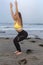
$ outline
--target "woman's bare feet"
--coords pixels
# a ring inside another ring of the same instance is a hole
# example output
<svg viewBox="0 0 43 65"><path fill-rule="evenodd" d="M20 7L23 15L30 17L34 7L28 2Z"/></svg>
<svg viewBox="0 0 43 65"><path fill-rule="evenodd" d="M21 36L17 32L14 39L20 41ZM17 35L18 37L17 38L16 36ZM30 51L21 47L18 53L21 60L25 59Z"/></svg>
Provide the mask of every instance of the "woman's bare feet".
<svg viewBox="0 0 43 65"><path fill-rule="evenodd" d="M15 54L19 52L20 51L16 51L14 52Z"/></svg>
<svg viewBox="0 0 43 65"><path fill-rule="evenodd" d="M23 53L18 51L16 54L17 55L19 55Z"/></svg>

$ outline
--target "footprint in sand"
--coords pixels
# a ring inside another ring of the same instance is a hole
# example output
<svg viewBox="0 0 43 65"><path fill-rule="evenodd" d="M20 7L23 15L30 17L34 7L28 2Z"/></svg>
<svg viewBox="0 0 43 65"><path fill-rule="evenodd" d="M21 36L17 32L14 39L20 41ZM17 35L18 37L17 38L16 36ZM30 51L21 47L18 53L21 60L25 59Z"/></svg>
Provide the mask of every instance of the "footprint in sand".
<svg viewBox="0 0 43 65"><path fill-rule="evenodd" d="M32 50L31 49L27 49L26 52L27 54L32 53Z"/></svg>
<svg viewBox="0 0 43 65"><path fill-rule="evenodd" d="M39 44L40 47L43 47L43 44Z"/></svg>
<svg viewBox="0 0 43 65"><path fill-rule="evenodd" d="M27 60L28 59L24 58L18 61L18 63L19 65L24 64L24 65L27 64Z"/></svg>
<svg viewBox="0 0 43 65"><path fill-rule="evenodd" d="M36 43L34 42L37 42L33 40L29 42Z"/></svg>

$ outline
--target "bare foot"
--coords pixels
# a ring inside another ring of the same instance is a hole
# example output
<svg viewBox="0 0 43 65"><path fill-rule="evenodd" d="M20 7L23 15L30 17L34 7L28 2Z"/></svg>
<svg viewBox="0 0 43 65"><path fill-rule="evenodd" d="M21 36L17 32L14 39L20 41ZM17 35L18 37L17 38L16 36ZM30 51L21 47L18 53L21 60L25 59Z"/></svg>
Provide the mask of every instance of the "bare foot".
<svg viewBox="0 0 43 65"><path fill-rule="evenodd" d="M20 51L16 51L14 52L15 54L19 52Z"/></svg>
<svg viewBox="0 0 43 65"><path fill-rule="evenodd" d="M17 52L16 55L18 55L22 54L22 52Z"/></svg>

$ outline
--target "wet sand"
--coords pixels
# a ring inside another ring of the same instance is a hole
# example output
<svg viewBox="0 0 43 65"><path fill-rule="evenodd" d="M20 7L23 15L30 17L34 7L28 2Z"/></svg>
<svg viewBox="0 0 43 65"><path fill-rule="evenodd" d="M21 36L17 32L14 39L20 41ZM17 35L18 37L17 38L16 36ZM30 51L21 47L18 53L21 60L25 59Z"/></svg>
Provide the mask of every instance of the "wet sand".
<svg viewBox="0 0 43 65"><path fill-rule="evenodd" d="M23 53L22 54L17 56L17 55L14 54L14 52L16 49L13 43L13 39L11 38L0 38L0 65L43 65L43 46L40 46L40 44L43 44L43 39L41 39L29 38L20 42L21 48Z"/></svg>

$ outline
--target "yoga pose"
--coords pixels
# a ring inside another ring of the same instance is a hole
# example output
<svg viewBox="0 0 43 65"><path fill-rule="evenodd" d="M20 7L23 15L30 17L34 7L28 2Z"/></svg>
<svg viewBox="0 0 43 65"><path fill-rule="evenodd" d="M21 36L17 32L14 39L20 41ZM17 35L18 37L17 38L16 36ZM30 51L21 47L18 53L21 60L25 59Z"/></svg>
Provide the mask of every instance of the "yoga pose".
<svg viewBox="0 0 43 65"><path fill-rule="evenodd" d="M12 17L14 21L14 26L15 30L19 33L18 34L14 39L13 41L15 46L17 50L16 52L15 50L16 55L18 55L22 53L19 43L21 41L27 38L28 34L24 29L23 31L23 29L22 16L21 14L18 10L18 5L16 0L15 0L14 5L15 3L16 11L14 14L12 7L13 7L12 3L10 3L10 9Z"/></svg>

